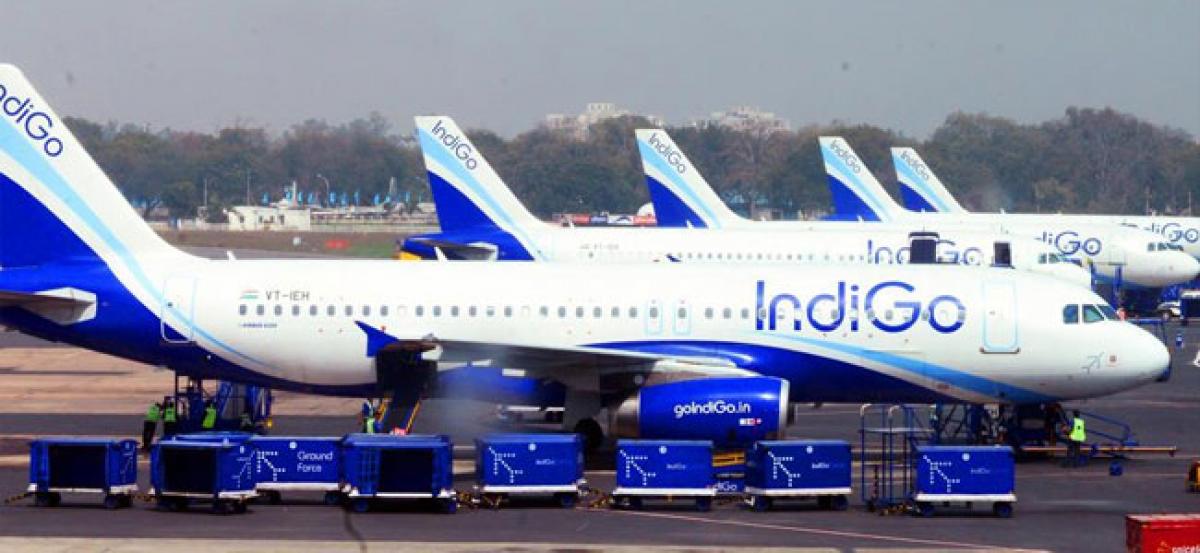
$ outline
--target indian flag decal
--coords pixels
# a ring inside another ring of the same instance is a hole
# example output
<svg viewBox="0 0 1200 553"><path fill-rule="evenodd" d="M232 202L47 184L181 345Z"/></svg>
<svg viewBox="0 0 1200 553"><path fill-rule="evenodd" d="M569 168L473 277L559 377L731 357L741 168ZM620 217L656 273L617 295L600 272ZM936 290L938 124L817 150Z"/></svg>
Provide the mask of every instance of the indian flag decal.
<svg viewBox="0 0 1200 553"><path fill-rule="evenodd" d="M247 289L242 292L241 300L253 301L259 299L259 294L257 290L253 289Z"/></svg>

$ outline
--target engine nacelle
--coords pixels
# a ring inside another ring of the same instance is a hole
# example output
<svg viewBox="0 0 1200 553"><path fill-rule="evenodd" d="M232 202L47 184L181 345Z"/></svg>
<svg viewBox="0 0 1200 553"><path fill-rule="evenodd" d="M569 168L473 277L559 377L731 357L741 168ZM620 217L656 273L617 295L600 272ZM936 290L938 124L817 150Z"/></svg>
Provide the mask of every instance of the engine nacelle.
<svg viewBox="0 0 1200 553"><path fill-rule="evenodd" d="M616 436L626 438L711 440L717 447L744 447L758 440L779 438L785 432L788 407L789 386L787 381L770 377L731 377L727 378L703 378L665 383L643 387L619 406L613 422Z"/></svg>

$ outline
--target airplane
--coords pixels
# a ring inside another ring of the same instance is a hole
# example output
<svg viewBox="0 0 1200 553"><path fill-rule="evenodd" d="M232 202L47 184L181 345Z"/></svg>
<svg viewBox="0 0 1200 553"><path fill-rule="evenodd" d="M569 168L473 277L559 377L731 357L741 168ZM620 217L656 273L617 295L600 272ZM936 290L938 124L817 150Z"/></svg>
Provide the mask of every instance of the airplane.
<svg viewBox="0 0 1200 553"><path fill-rule="evenodd" d="M184 376L220 379L306 393L367 397L413 385L449 365L468 363L520 368L523 377L560 381L566 388L564 426L590 436L602 431L595 417L604 410L638 413L632 431L642 436L744 441L777 435L784 429L788 402L871 401L1042 403L1106 395L1151 382L1169 368L1168 349L1146 330L1116 319L1095 293L1046 277L1001 268L920 266L772 266L762 265L394 262L389 260L251 260L198 258L169 245L145 223L17 67L0 66L0 324L24 333L170 369ZM453 178L470 177L478 168L471 151L455 149L464 166Z"/></svg>
<svg viewBox="0 0 1200 553"><path fill-rule="evenodd" d="M968 210L961 206L914 148L891 148L894 167L900 186L902 202L905 208L911 211L969 214ZM1112 224L1139 228L1160 235L1171 248L1181 250L1200 259L1200 218L1156 215L1150 216L1074 214L1040 214L1004 213L1004 217L1037 221L1052 218L1100 224Z"/></svg>
<svg viewBox="0 0 1200 553"><path fill-rule="evenodd" d="M1192 280L1200 271L1200 262L1186 253L1163 242L1162 236L1137 228L1053 216L1013 218L1005 214L914 213L899 206L842 137L819 137L821 151L836 212L843 216L857 216L869 220L904 223L924 221L929 224L989 229L1033 237L1052 245L1063 255L1089 267L1100 281L1108 282L1119 288L1159 288Z"/></svg>
<svg viewBox="0 0 1200 553"><path fill-rule="evenodd" d="M847 263L891 264L909 262L913 241L933 243L933 262L969 265L992 265L997 247L1007 252L1007 264L1017 269L1044 273L1084 287L1090 286L1091 275L1074 264L1063 262L1052 248L1035 240L996 233L961 231L950 234L911 233L908 228L870 225L815 225L802 231L784 235L761 228L733 230L669 228L630 228L599 227L569 228L548 224L530 213L453 120L445 116L417 116L416 126L442 231L437 233L411 236L402 243L402 253L425 259L522 260L593 262L642 262L812 264Z"/></svg>
<svg viewBox="0 0 1200 553"><path fill-rule="evenodd" d="M639 129L635 131L647 185L660 227L722 230L726 233L756 230L778 237L780 232L795 233L802 239L811 239L824 244L828 237L846 235L858 236L866 245L868 263L908 262L911 248L906 245L915 236L929 236L935 243L935 257L939 262L978 265L1008 264L1017 269L1050 275L1086 287L1091 287L1091 274L1060 256L1056 249L1040 241L1006 233L950 227L944 229L922 224L881 224L858 221L819 221L755 222L741 217L728 208L683 151L664 129ZM1009 261L996 260L996 243L1010 243ZM827 260L843 262L837 255Z"/></svg>

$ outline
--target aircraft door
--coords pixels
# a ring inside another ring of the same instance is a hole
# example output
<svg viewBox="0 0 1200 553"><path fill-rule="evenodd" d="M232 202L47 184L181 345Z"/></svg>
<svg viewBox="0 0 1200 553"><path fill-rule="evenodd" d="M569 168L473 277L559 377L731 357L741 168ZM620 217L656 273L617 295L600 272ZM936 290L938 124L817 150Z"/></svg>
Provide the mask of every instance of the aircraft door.
<svg viewBox="0 0 1200 553"><path fill-rule="evenodd" d="M645 328L646 335L657 335L662 333L663 325L662 303L657 300L652 300L646 303L644 314Z"/></svg>
<svg viewBox="0 0 1200 553"><path fill-rule="evenodd" d="M1020 352L1017 321L1015 289L1012 282L984 282L983 287L984 305L985 307L981 350L985 353L1016 353Z"/></svg>
<svg viewBox="0 0 1200 553"><path fill-rule="evenodd" d="M183 344L194 342L194 310L195 278L188 276L171 276L165 281L163 291L163 302L160 313L160 329L161 337L165 342Z"/></svg>

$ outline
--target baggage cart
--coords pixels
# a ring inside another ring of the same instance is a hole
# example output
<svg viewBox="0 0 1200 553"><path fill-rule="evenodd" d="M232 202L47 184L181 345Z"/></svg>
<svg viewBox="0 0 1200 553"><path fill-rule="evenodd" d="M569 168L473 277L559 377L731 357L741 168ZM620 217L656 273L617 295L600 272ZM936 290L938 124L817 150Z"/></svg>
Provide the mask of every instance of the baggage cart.
<svg viewBox="0 0 1200 553"><path fill-rule="evenodd" d="M748 452L746 463L746 484L745 488L747 503L757 511L767 511L776 501L788 499L816 499L821 507L840 511L848 508L852 474L851 449L849 442L835 440L773 440L756 442Z"/></svg>
<svg viewBox="0 0 1200 553"><path fill-rule="evenodd" d="M681 497L694 498L696 510L709 511L716 492L716 484L713 466L713 447L711 441L654 440L624 440L617 441L616 466L616 489L611 493L614 507L637 509L642 508L644 499L670 499Z"/></svg>
<svg viewBox="0 0 1200 553"><path fill-rule="evenodd" d="M40 439L30 442L29 484L28 491L34 495L36 506L49 507L60 505L62 493L94 493L103 495L103 506L112 509L132 506L132 496L137 490L137 443L133 440L98 438L61 437Z"/></svg>
<svg viewBox="0 0 1200 553"><path fill-rule="evenodd" d="M246 503L257 496L252 468L253 448L246 442L235 443L229 440L213 441L195 441L171 439L158 442L151 451L151 477L153 494L159 507L171 511L186 510L191 503L206 502L211 504L212 512L220 514L246 512Z"/></svg>
<svg viewBox="0 0 1200 553"><path fill-rule="evenodd" d="M976 503L990 503L994 514L1003 518L1011 517L1015 498L1015 474L1013 450L1007 446L919 446L915 448L916 474L913 500L917 513L923 516L931 516L938 505L947 505L952 503L965 504L969 507Z"/></svg>
<svg viewBox="0 0 1200 553"><path fill-rule="evenodd" d="M342 499L340 491L341 464L340 437L295 437L255 436L248 441L253 449L253 472L257 492L272 503L280 503L284 491L311 491L324 492L325 504L339 504Z"/></svg>
<svg viewBox="0 0 1200 553"><path fill-rule="evenodd" d="M1131 514L1126 516L1126 550L1132 553L1156 553L1160 551L1200 551L1200 514Z"/></svg>
<svg viewBox="0 0 1200 553"><path fill-rule="evenodd" d="M576 434L493 434L476 439L476 464L477 492L483 495L485 502L497 507L503 499L515 496L553 496L564 509L574 507L586 482L583 473L584 464L581 438Z"/></svg>
<svg viewBox="0 0 1200 553"><path fill-rule="evenodd" d="M457 508L456 494L453 488L453 446L447 436L412 435L402 436L365 434L351 434L342 439L342 491L347 499L347 507L356 512L367 512L375 500L433 500L444 513L454 513Z"/></svg>

